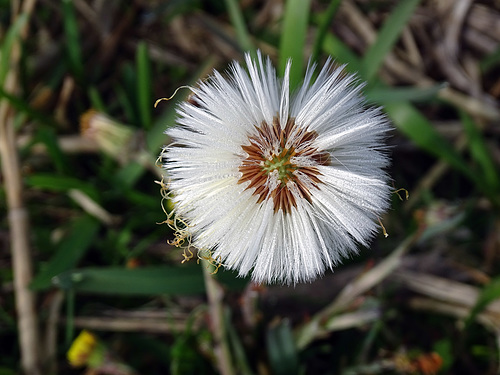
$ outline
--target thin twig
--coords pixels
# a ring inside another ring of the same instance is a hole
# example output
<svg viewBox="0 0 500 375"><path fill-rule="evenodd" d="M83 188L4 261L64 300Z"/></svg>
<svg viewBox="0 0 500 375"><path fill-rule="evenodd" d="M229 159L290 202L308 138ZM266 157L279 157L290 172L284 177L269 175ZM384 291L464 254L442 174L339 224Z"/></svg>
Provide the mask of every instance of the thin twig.
<svg viewBox="0 0 500 375"><path fill-rule="evenodd" d="M347 308L358 297L381 282L395 270L400 266L404 254L409 250L421 233L417 232L408 237L395 249L391 255L386 258L379 264L367 272L363 274L347 285L344 288L333 302L320 311L309 321L297 330L296 337L297 347L302 350L317 337L320 337L329 331L327 326L333 324L328 321Z"/></svg>
<svg viewBox="0 0 500 375"><path fill-rule="evenodd" d="M45 349L44 356L46 359L47 366L46 367L47 373L54 374L58 373L57 369L58 367L57 357L58 323L62 305L64 301L64 292L58 289L51 297L48 312L45 335Z"/></svg>
<svg viewBox="0 0 500 375"><path fill-rule="evenodd" d="M75 317L73 321L75 327L87 329L94 331L128 332L148 332L158 334L173 334L184 331L186 327L187 316L185 319L168 319L164 316L163 318L150 318L114 317L104 317L100 316L96 317L88 316L82 316L80 317Z"/></svg>
<svg viewBox="0 0 500 375"><path fill-rule="evenodd" d="M223 292L221 287L217 282L213 274L214 267L209 261L202 258L202 266L204 275L205 287L209 304L209 308L211 319L211 325L214 341L214 353L215 353L219 370L222 375L231 375L235 374L230 351L224 315Z"/></svg>
<svg viewBox="0 0 500 375"><path fill-rule="evenodd" d="M19 334L19 339L21 355L21 366L26 375L41 375L41 364L38 321L35 306L35 294L28 289L32 278L32 262L29 243L29 230L28 215L24 206L22 185L20 171L20 163L15 139L14 126L14 113L10 107L8 102L4 100L0 104L0 149L2 161L2 170L6 192L10 233L13 273ZM9 93L14 93L18 87L18 73L17 69L21 55L21 48L20 44L14 44L10 56L10 68L4 83L4 90ZM33 11L35 0L25 0L21 6L21 12L28 15ZM14 22L18 15L16 11L19 7L13 1L12 6L12 18ZM21 38L27 38L27 26L21 31Z"/></svg>

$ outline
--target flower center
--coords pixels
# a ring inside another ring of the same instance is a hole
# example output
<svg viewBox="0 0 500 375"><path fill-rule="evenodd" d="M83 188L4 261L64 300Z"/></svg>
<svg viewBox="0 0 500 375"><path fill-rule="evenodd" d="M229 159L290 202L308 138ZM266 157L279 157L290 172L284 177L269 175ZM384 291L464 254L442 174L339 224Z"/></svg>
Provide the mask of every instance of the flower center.
<svg viewBox="0 0 500 375"><path fill-rule="evenodd" d="M290 160L292 153L289 149L281 149L278 155L272 154L272 160L265 159L262 169L268 174L275 170L279 173L277 177L281 182L281 184L285 186L288 181L293 177L292 175L293 171L297 169L297 166L291 163Z"/></svg>
<svg viewBox="0 0 500 375"><path fill-rule="evenodd" d="M297 127L293 118L289 119L283 128L280 123L278 118L274 117L272 125L263 121L260 127L256 127L256 134L248 137L248 145L241 146L248 156L240 164L239 171L243 174L237 183L250 182L245 189L254 189L253 194L259 196L258 203L268 199L273 199L275 214L280 208L285 213L289 213L292 207L297 207L297 200L303 199L311 203L310 188L317 188L321 182L319 170L316 166L329 164L329 154L318 150L313 144L317 136L316 132Z"/></svg>

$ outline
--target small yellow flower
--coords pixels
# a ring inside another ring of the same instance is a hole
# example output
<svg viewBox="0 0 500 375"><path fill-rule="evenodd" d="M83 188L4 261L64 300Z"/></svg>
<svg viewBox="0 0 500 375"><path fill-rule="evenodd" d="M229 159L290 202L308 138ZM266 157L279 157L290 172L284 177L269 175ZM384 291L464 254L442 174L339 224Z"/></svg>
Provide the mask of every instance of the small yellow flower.
<svg viewBox="0 0 500 375"><path fill-rule="evenodd" d="M94 361L96 358L96 353L102 359L102 350L100 350L98 341L96 336L87 330L83 330L76 338L73 342L70 348L67 353L67 358L71 366L76 367L80 367L90 363L92 358Z"/></svg>

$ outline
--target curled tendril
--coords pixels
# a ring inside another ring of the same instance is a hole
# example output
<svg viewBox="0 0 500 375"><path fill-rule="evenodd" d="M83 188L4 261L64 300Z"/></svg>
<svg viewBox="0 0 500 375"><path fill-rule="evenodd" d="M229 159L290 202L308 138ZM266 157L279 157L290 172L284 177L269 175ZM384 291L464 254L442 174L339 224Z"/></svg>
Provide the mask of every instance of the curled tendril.
<svg viewBox="0 0 500 375"><path fill-rule="evenodd" d="M198 263L200 259L201 260L205 260L210 264L206 266L208 267L210 265L214 267L213 273L212 271L211 274L216 274L221 266L223 265L221 256L219 254L215 259L213 256L213 252L210 250L206 249L205 252L207 252L208 256L203 255L201 251L198 251L197 255L198 257Z"/></svg>
<svg viewBox="0 0 500 375"><path fill-rule="evenodd" d="M387 238L389 235L386 230L380 218L379 217L377 218L379 223L381 227L385 238Z"/></svg>
<svg viewBox="0 0 500 375"><path fill-rule="evenodd" d="M167 208L167 202L172 200L172 193L169 188L170 182L164 178L160 181L154 181L160 185L160 193L162 197L161 202L161 207L166 216L165 220L156 224L166 224L174 233L174 239L166 241L168 244L177 247L183 247L182 259L181 264L194 258L194 251L196 253L198 260L202 259L207 261L215 268L212 274L217 273L220 267L223 265L222 260L220 255L215 258L213 256L213 251L209 249L197 249L192 245L191 238L190 225L181 217L176 212L175 207L169 211ZM157 166L162 157L161 154L157 161Z"/></svg>
<svg viewBox="0 0 500 375"><path fill-rule="evenodd" d="M187 88L191 90L193 89L189 86L184 85L179 87L178 87L170 97L166 98L160 98L157 100L156 101L154 105L154 108L156 108L159 102L164 101L164 100L167 101L171 100L177 93L180 89L185 88Z"/></svg>
<svg viewBox="0 0 500 375"><path fill-rule="evenodd" d="M408 200L409 198L409 194L408 190L404 188L401 188L394 191L393 190L393 194L397 194L399 198L401 201ZM404 191L405 193L405 199L402 198L400 194L401 191Z"/></svg>

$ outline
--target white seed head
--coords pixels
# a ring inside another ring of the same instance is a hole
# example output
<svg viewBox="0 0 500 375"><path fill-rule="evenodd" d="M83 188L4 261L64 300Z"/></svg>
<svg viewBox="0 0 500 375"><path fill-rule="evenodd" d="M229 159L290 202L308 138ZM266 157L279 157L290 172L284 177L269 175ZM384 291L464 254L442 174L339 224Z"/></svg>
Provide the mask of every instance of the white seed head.
<svg viewBox="0 0 500 375"><path fill-rule="evenodd" d="M200 249L207 249L228 268L237 270L241 276L251 274L253 281L269 283L276 282L288 284L312 280L357 251L360 245L367 246L379 229L378 219L388 207L390 191L384 169L389 163L384 140L391 127L379 108L367 108L357 78L338 68L329 59L313 82L314 65L308 67L303 83L295 93L289 93L289 63L283 80L279 80L269 58L263 59L259 52L255 61L246 55L247 72L236 62L232 64L227 79L217 72L194 88L192 97L178 107L177 126L166 131L176 142L163 149L164 166L167 171L177 214L187 223L193 245Z"/></svg>

